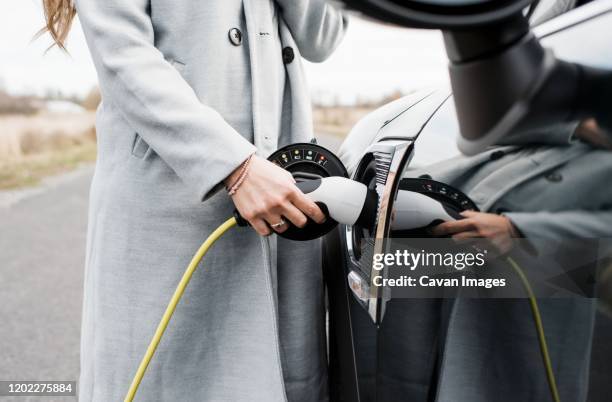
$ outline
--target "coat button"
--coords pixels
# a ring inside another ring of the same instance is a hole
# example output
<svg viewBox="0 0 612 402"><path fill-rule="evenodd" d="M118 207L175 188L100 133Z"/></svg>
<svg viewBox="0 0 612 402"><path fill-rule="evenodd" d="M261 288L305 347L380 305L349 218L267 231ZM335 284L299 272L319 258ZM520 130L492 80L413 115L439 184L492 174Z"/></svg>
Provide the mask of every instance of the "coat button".
<svg viewBox="0 0 612 402"><path fill-rule="evenodd" d="M502 150L498 150L493 152L490 154L490 160L497 160L501 158L505 155L505 152Z"/></svg>
<svg viewBox="0 0 612 402"><path fill-rule="evenodd" d="M242 32L237 28L233 28L229 30L228 35L230 42L235 46L240 46L242 42Z"/></svg>
<svg viewBox="0 0 612 402"><path fill-rule="evenodd" d="M562 181L563 178L561 174L557 172L551 172L545 176L546 179L551 182L558 182Z"/></svg>
<svg viewBox="0 0 612 402"><path fill-rule="evenodd" d="M287 64L291 63L294 59L295 58L295 54L293 48L289 47L285 47L282 51L283 62L286 64Z"/></svg>

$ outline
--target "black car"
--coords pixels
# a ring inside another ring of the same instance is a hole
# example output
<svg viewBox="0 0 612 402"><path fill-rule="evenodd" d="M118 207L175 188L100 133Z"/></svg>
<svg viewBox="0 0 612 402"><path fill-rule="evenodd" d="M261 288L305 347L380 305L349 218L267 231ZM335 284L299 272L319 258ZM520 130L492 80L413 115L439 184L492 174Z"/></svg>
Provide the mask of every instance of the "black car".
<svg viewBox="0 0 612 402"><path fill-rule="evenodd" d="M393 387L381 382L386 369L403 366L397 360L405 357L395 354L392 346L401 334L403 322L402 317L411 307L411 301L393 299L372 286L373 271L365 261L371 257L378 244L370 239L393 238L394 201L398 194L397 182L402 178L409 176L412 169L446 159L459 154L457 139L460 129L453 95L448 87L436 90L417 92L384 106L367 116L353 128L341 148L339 155L353 179L361 182L378 192L381 202L375 227L348 226L342 225L326 238L324 256L330 303L330 357L333 400L354 402L387 401L402 401L402 395L394 394ZM564 14L534 28L535 35L545 47L552 49L557 58L606 69L612 68L612 47L608 28L612 25L612 1L596 1ZM612 371L604 356L612 356L612 345L604 337L612 333L611 319L600 313L597 319L596 338L593 345L590 396L592 402L609 400L609 381Z"/></svg>

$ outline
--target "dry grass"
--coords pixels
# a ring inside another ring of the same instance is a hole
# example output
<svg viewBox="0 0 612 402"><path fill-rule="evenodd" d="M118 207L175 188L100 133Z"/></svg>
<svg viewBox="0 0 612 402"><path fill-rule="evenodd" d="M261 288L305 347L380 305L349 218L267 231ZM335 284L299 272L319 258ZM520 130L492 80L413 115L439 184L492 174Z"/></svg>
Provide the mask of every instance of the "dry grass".
<svg viewBox="0 0 612 402"><path fill-rule="evenodd" d="M0 91L0 115L12 114L31 115L37 112L41 106L40 100L31 96L12 96L1 90Z"/></svg>
<svg viewBox="0 0 612 402"><path fill-rule="evenodd" d="M19 143L22 155L26 155L38 154L51 151L59 151L83 145L87 143L95 142L95 131L93 127L84 131L79 135L70 135L60 132L47 136L38 134L40 133L29 131L25 132L20 136Z"/></svg>
<svg viewBox="0 0 612 402"><path fill-rule="evenodd" d="M56 141L66 141L70 138L77 138L82 136L92 129L94 125L95 115L92 111L82 113L39 113L31 116L21 115L14 115L0 116L0 161L9 158L18 158L22 156L43 151L48 146L59 146Z"/></svg>
<svg viewBox="0 0 612 402"><path fill-rule="evenodd" d="M367 114L376 108L375 107L361 106L335 106L333 107L318 107L314 108L313 112L315 132L330 134L343 137L347 135L354 125Z"/></svg>
<svg viewBox="0 0 612 402"><path fill-rule="evenodd" d="M94 141L73 146L65 149L29 155L18 160L0 161L0 190L11 189L38 184L42 178L49 176L72 170L84 162L90 162L95 160L96 156L96 147Z"/></svg>
<svg viewBox="0 0 612 402"><path fill-rule="evenodd" d="M357 100L357 103L353 105L331 105L315 104L313 108L313 115L315 132L335 135L341 137L345 137L359 120L360 120L368 114L381 107L401 98L405 95L402 91L397 90L388 94L377 100L371 101Z"/></svg>
<svg viewBox="0 0 612 402"><path fill-rule="evenodd" d="M10 116L0 118L0 189L10 189L37 184L41 179L47 176L61 173L73 169L81 163L95 161L96 151L96 143L95 130L93 124L93 114L88 113L80 114L49 114L29 116Z"/></svg>

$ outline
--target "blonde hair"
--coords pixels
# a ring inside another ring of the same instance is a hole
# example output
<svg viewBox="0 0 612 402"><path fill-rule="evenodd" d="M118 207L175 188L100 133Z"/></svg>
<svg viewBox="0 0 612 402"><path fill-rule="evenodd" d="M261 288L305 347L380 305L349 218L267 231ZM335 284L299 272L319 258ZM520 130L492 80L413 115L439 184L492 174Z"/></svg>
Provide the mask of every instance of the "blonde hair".
<svg viewBox="0 0 612 402"><path fill-rule="evenodd" d="M76 9L72 0L42 0L46 23L39 33L39 35L48 32L51 36L56 45L65 50L65 42L76 14Z"/></svg>

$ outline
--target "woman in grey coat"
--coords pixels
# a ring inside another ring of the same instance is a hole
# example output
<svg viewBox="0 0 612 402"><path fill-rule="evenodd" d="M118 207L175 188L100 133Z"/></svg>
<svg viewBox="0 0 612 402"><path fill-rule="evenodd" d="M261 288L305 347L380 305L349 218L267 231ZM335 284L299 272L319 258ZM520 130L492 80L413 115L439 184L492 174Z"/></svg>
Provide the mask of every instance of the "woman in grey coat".
<svg viewBox="0 0 612 402"><path fill-rule="evenodd" d="M296 188L290 175L264 158L283 144L311 141L312 133L310 105L300 60L323 61L340 42L346 23L342 15L323 0L76 0L76 6L99 77L103 101L97 112L98 156L91 192L82 326L80 401L113 401L122 399L170 297L193 253L208 234L233 213L235 206L261 235L286 229L282 218L303 226L307 216L319 222L324 219L321 211ZM327 399L324 318L317 242L295 243L259 235L254 230L234 229L218 242L194 276L157 351L137 395L138 401L318 401ZM61 45L75 13L72 0L44 1L49 31ZM232 197L220 188L240 184Z"/></svg>

